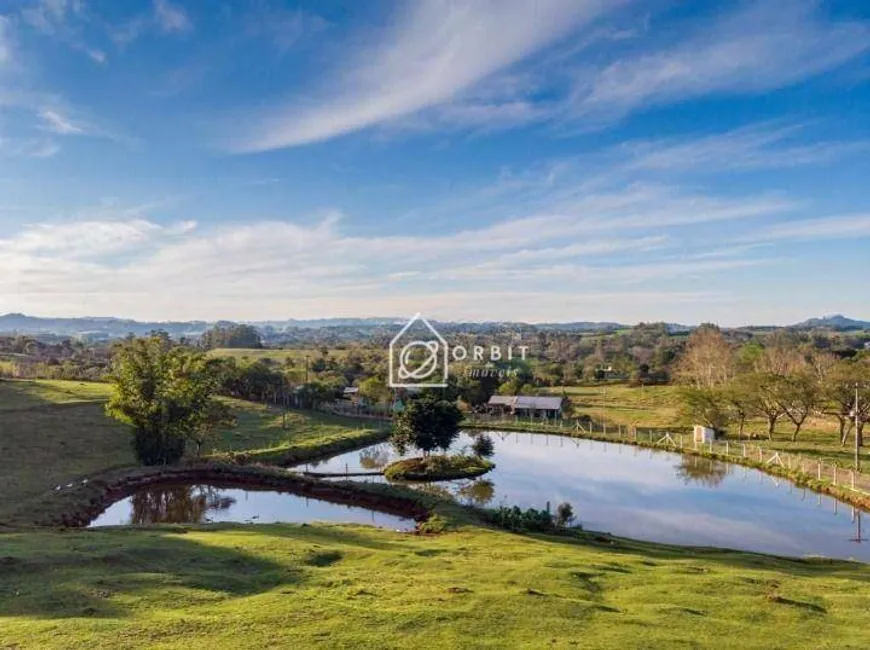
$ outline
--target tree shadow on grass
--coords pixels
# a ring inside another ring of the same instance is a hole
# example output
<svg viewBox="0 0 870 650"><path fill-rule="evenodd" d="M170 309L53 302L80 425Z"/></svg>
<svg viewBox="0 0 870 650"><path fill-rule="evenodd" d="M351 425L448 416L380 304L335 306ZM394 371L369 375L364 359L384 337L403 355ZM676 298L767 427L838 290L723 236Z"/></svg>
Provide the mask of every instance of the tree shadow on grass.
<svg viewBox="0 0 870 650"><path fill-rule="evenodd" d="M87 617L124 617L136 604L137 597L153 599L155 592L161 592L164 598L176 597L190 603L258 594L281 585L295 586L303 581L306 565L301 561L298 566L274 563L235 549L205 545L185 538L183 529L178 529L174 535L163 531L115 531L61 534L55 533L13 534L0 537L0 616L28 616L50 618Z"/></svg>

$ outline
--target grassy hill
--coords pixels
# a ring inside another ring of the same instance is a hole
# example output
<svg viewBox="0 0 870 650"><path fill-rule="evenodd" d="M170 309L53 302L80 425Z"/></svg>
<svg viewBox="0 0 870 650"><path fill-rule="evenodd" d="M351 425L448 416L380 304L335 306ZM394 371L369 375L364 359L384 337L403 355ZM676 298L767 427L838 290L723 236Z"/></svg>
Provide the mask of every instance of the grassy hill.
<svg viewBox="0 0 870 650"><path fill-rule="evenodd" d="M686 549L618 540L610 543L590 534L576 538L519 535L473 526L435 536L419 536L355 526L319 525L220 525L201 527L167 527L147 531L118 529L64 534L24 533L0 537L0 592L14 596L0 599L0 646L52 648L213 648L252 647L396 648L569 647L672 648L676 647L767 648L864 647L870 616L863 596L870 582L870 566L835 562L791 561L741 553Z"/></svg>
<svg viewBox="0 0 870 650"><path fill-rule="evenodd" d="M105 415L104 406L111 392L108 384L87 382L34 380L0 380L0 524L27 513L30 506L39 507L54 486L64 484L109 469L134 464L128 428ZM220 432L214 443L206 449L213 453L246 451L254 455L278 457L292 452L301 456L337 442L358 439L372 432L374 424L367 429L354 420L312 412L293 411L288 413L284 429L280 411L257 404L228 399L237 417L239 426Z"/></svg>

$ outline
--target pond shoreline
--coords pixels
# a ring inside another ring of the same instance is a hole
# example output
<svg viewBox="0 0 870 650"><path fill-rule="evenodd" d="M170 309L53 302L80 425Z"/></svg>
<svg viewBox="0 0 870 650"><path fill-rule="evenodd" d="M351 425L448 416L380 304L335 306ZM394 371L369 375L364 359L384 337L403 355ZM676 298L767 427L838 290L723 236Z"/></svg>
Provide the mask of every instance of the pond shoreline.
<svg viewBox="0 0 870 650"><path fill-rule="evenodd" d="M114 503L130 496L142 488L181 483L198 483L227 488L241 488L253 491L278 491L338 504L368 509L421 522L430 516L431 508L424 503L428 500L422 495L403 494L393 489L387 490L383 486L344 482L321 481L272 466L242 465L210 462L198 464L137 468L113 472L81 481L59 491L57 507L63 505L63 511L46 512L44 518L33 523L38 527L63 527L80 528L86 526Z"/></svg>
<svg viewBox="0 0 870 650"><path fill-rule="evenodd" d="M870 514L870 496L818 479L807 473L771 464L761 463L750 458L744 458L707 451L703 448L667 446L644 440L627 438L617 439L600 435L567 429L556 431L526 427L513 427L507 422L492 427L492 423L477 423L463 422L461 426L463 430L468 429L487 432L526 433L537 435L550 435L637 447L717 460L724 463L748 467L770 475L787 479L799 487L805 487L815 492L831 496L842 502L859 508Z"/></svg>

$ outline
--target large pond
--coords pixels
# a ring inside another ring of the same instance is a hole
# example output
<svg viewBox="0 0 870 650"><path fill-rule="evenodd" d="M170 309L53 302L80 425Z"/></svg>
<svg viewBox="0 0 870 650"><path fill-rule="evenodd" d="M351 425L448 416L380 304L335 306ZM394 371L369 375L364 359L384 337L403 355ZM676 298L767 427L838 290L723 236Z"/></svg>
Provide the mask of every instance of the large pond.
<svg viewBox="0 0 870 650"><path fill-rule="evenodd" d="M346 523L360 523L400 530L413 530L415 521L361 508L336 504L283 492L219 488L207 485L178 484L148 487L112 505L92 522L89 526L128 525L144 525L160 523L200 523L223 522L260 523L327 521Z"/></svg>
<svg viewBox="0 0 870 650"><path fill-rule="evenodd" d="M636 447L541 434L493 433L496 469L479 479L425 485L420 489L445 490L463 502L492 507L501 504L554 509L560 502L570 502L584 528L632 538L685 545L711 546L793 556L816 555L870 561L870 545L861 530L861 512L830 497L820 495L758 471L702 458ZM310 470L320 472L369 471L379 469L398 457L386 443L307 466ZM471 438L464 433L453 447L457 451L470 445ZM354 480L383 480L380 476Z"/></svg>

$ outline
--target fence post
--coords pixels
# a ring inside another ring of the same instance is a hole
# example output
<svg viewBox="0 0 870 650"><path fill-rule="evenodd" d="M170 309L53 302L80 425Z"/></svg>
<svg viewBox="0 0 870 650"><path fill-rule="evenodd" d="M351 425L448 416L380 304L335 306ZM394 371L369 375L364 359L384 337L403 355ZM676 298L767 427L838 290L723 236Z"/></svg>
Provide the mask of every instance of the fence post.
<svg viewBox="0 0 870 650"><path fill-rule="evenodd" d="M746 444L744 443L742 443L742 457L746 458Z"/></svg>
<svg viewBox="0 0 870 650"><path fill-rule="evenodd" d="M730 449L729 445L729 441L726 440L725 445L725 455L728 456L730 455L729 450Z"/></svg>
<svg viewBox="0 0 870 650"><path fill-rule="evenodd" d="M818 480L821 480L822 476L822 465L821 461L818 461L817 472L817 476Z"/></svg>
<svg viewBox="0 0 870 650"><path fill-rule="evenodd" d="M759 461L760 463L763 462L763 449L761 448L759 448Z"/></svg>
<svg viewBox="0 0 870 650"><path fill-rule="evenodd" d="M684 437L682 433L678 435L680 435L680 448L683 448L684 444L683 441L683 437Z"/></svg>
<svg viewBox="0 0 870 650"><path fill-rule="evenodd" d="M853 470L851 470L851 489L854 490L855 490L855 471Z"/></svg>
<svg viewBox="0 0 870 650"><path fill-rule="evenodd" d="M710 439L709 444L709 449L708 453L712 455L713 453L713 441L714 440Z"/></svg>
<svg viewBox="0 0 870 650"><path fill-rule="evenodd" d="M833 484L836 485L837 485L837 469L838 469L836 465L834 465L833 470Z"/></svg>

